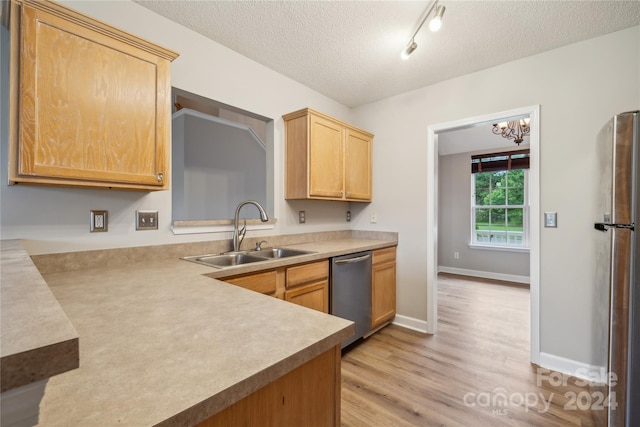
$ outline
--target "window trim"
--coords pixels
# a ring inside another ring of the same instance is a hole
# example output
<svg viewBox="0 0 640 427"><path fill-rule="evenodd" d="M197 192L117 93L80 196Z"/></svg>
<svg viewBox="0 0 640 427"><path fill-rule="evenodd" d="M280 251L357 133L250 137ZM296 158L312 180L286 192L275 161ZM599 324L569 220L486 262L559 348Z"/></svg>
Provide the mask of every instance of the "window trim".
<svg viewBox="0 0 640 427"><path fill-rule="evenodd" d="M492 205L484 206L476 205L475 190L475 173L470 173L470 185L471 191L470 204L470 239L468 244L469 248L474 249L492 250L518 252L529 252L530 246L530 226L529 222L530 217L529 186L529 169L524 169L524 196L523 205ZM518 246L499 244L483 244L475 241L475 211L478 207L491 209L493 208L498 209L517 208L522 207L523 211L523 245ZM485 171L488 172L496 172L494 171Z"/></svg>

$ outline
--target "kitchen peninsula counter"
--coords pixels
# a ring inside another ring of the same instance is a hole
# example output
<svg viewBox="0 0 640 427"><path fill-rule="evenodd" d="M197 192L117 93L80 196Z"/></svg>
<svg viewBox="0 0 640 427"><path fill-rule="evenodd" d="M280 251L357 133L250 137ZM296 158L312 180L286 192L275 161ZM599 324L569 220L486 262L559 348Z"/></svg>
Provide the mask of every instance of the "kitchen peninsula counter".
<svg viewBox="0 0 640 427"><path fill-rule="evenodd" d="M339 255L346 253L396 245L396 241L360 239L331 240L288 246L316 252L299 257L270 261L221 270L178 259L165 259L114 266L47 273L42 275L80 338L80 368L50 378L40 408L40 425L53 426L83 425L172 426L194 425L251 394L291 371L337 346L354 332L352 322L312 310L216 280L204 275L228 276L232 270L238 274Z"/></svg>

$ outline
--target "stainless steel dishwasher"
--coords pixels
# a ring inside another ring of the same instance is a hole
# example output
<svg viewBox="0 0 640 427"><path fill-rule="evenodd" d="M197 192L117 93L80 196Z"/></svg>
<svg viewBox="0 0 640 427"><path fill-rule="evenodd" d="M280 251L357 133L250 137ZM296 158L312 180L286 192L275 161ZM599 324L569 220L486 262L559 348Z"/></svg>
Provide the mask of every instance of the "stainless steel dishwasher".
<svg viewBox="0 0 640 427"><path fill-rule="evenodd" d="M371 266L371 251L366 251L333 258L331 264L331 314L346 319L354 321L355 325L355 335L342 341L342 349L362 337L371 330L372 285Z"/></svg>

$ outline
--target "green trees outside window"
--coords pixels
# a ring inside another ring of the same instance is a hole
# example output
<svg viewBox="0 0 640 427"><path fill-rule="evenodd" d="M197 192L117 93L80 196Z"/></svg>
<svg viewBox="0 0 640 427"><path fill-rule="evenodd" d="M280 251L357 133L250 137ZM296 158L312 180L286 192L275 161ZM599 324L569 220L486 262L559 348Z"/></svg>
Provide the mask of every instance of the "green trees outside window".
<svg viewBox="0 0 640 427"><path fill-rule="evenodd" d="M473 227L473 243L504 246L527 246L526 218L528 201L526 195L526 170L522 169L474 173L473 178L473 205L472 209Z"/></svg>

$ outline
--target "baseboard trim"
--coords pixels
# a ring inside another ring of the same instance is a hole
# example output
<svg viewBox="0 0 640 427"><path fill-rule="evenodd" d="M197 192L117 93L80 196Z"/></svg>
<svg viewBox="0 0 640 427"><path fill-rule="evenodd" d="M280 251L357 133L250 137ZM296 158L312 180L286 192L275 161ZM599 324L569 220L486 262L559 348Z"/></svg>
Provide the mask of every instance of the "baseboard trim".
<svg viewBox="0 0 640 427"><path fill-rule="evenodd" d="M599 383L603 383L607 381L607 368L605 367L595 366L547 353L541 352L539 360L539 367L547 369L588 381Z"/></svg>
<svg viewBox="0 0 640 427"><path fill-rule="evenodd" d="M423 333L427 333L427 322L423 320L397 314L393 320L392 324Z"/></svg>
<svg viewBox="0 0 640 427"><path fill-rule="evenodd" d="M511 275L507 274L489 272L474 270L451 267L443 266L438 266L438 272L483 278L497 280L513 282L517 283L530 284L530 277L528 276Z"/></svg>

